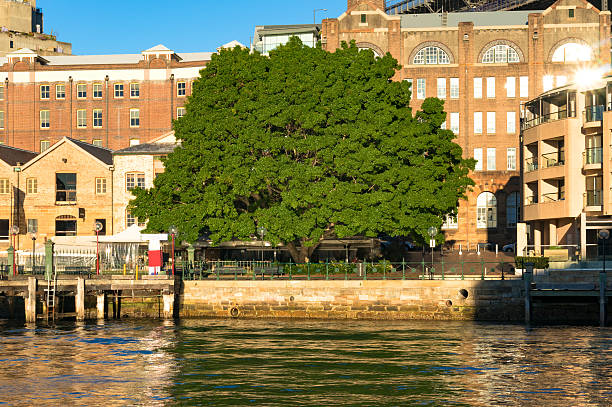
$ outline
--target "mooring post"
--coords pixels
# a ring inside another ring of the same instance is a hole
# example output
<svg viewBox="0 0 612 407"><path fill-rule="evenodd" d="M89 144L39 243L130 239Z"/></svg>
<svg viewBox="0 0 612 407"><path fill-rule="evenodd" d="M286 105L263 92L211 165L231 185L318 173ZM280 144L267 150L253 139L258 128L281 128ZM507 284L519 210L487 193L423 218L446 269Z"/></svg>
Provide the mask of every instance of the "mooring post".
<svg viewBox="0 0 612 407"><path fill-rule="evenodd" d="M525 296L525 323L530 325L531 321L532 312L531 295L531 286L532 280L533 266L532 264L530 268L527 264L526 266L527 268L523 276L524 280Z"/></svg>
<svg viewBox="0 0 612 407"><path fill-rule="evenodd" d="M607 299L606 292L607 276L605 272L601 272L599 276L600 293L599 297L600 307L600 326L606 326L607 320Z"/></svg>
<svg viewBox="0 0 612 407"><path fill-rule="evenodd" d="M26 322L36 322L36 301L37 285L37 281L36 277L28 277L28 296L26 300L25 308L26 316Z"/></svg>
<svg viewBox="0 0 612 407"><path fill-rule="evenodd" d="M85 279L82 277L78 277L77 284L77 290L75 298L75 302L77 318L77 321L85 321Z"/></svg>
<svg viewBox="0 0 612 407"><path fill-rule="evenodd" d="M8 264L10 268L10 272L8 274L9 276L13 276L16 274L15 269L15 250L11 245L7 250L7 264Z"/></svg>
<svg viewBox="0 0 612 407"><path fill-rule="evenodd" d="M53 263L54 243L50 240L45 241L45 280L51 280L53 276Z"/></svg>
<svg viewBox="0 0 612 407"><path fill-rule="evenodd" d="M97 319L101 320L105 319L105 306L106 294L103 292L97 294Z"/></svg>
<svg viewBox="0 0 612 407"><path fill-rule="evenodd" d="M168 319L169 319L173 318L174 296L174 294L170 293L163 292L163 318Z"/></svg>

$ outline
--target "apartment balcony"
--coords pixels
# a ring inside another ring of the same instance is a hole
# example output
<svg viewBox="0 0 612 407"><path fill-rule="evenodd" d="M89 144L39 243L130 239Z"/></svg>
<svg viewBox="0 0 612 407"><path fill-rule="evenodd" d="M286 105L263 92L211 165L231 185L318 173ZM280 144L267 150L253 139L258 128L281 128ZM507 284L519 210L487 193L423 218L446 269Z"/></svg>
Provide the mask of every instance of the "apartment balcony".
<svg viewBox="0 0 612 407"><path fill-rule="evenodd" d="M532 157L525 160L525 172L532 172L538 170L538 159L534 157Z"/></svg>
<svg viewBox="0 0 612 407"><path fill-rule="evenodd" d="M564 201L565 199L565 193L563 192L556 192L552 193L543 194L541 203L548 203L553 202Z"/></svg>
<svg viewBox="0 0 612 407"><path fill-rule="evenodd" d="M542 194L541 199L535 196L529 197L526 199L524 208L524 217L526 221L545 219L551 219L569 217L568 203L565 199L565 194L562 192L557 192L553 193Z"/></svg>
<svg viewBox="0 0 612 407"><path fill-rule="evenodd" d="M586 106L583 116L584 126L586 128L602 126L601 125L603 119L603 115L606 110L606 105L595 105L591 106Z"/></svg>
<svg viewBox="0 0 612 407"><path fill-rule="evenodd" d="M588 190L584 195L584 207L586 212L601 212L603 209L603 190Z"/></svg>
<svg viewBox="0 0 612 407"><path fill-rule="evenodd" d="M602 169L603 157L603 147L595 147L593 148L587 148L583 154L583 168L586 172L586 170L598 170Z"/></svg>

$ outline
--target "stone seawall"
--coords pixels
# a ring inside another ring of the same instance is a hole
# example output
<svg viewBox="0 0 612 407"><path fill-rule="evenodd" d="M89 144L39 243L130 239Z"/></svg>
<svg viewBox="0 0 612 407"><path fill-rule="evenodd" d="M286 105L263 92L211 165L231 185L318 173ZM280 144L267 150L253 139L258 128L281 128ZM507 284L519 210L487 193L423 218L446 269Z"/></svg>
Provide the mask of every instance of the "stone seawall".
<svg viewBox="0 0 612 407"><path fill-rule="evenodd" d="M298 280L244 281L218 280L212 281L184 281L179 302L180 317L286 318L367 319L408 320L412 319L429 320L465 320L524 321L524 293L522 281L428 280L423 281L407 280L314 280L308 281Z"/></svg>

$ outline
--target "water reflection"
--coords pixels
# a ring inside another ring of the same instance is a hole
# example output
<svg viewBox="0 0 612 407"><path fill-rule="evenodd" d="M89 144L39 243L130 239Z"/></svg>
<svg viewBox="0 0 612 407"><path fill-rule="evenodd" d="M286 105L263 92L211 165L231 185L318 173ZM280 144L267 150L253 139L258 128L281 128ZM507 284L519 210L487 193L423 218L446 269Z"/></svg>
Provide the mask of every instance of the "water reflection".
<svg viewBox="0 0 612 407"><path fill-rule="evenodd" d="M172 322L107 322L99 324L67 323L48 328L0 323L0 401L10 405L177 405L348 405L453 405L486 406L494 405L587 406L612 405L610 351L612 343L612 330L595 328L543 327L528 330L520 326L452 322L185 320L176 325Z"/></svg>

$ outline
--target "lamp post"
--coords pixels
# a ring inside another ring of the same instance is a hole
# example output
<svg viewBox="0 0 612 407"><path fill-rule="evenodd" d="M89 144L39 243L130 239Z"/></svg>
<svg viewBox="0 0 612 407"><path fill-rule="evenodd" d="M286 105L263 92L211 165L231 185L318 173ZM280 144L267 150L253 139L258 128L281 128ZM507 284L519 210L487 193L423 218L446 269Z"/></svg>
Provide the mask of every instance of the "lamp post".
<svg viewBox="0 0 612 407"><path fill-rule="evenodd" d="M603 273L606 273L606 258L605 245L607 240L610 236L610 231L606 229L600 229L598 233L598 238L603 241L602 242L603 262Z"/></svg>
<svg viewBox="0 0 612 407"><path fill-rule="evenodd" d="M37 234L34 232L31 233L32 245L32 262L31 260L32 268L32 273L34 274L36 273L35 264L35 258L36 260L35 253L35 243L37 238Z"/></svg>
<svg viewBox="0 0 612 407"><path fill-rule="evenodd" d="M314 9L313 12L313 27L315 31L316 29L316 13L317 11L321 11L325 12L329 10L324 8L322 9ZM314 33L313 35L313 48L316 46Z"/></svg>
<svg viewBox="0 0 612 407"><path fill-rule="evenodd" d="M433 268L434 262L434 258L435 238L436 234L437 236L438 230L436 227L432 226L430 227L429 227L427 232L430 237L431 256L432 260L431 262Z"/></svg>
<svg viewBox="0 0 612 407"><path fill-rule="evenodd" d="M11 229L12 240L12 244L13 250L15 249L15 242L20 230L18 226L17 225L13 225ZM13 275L14 277L17 273L16 264L16 252L14 250L13 258Z"/></svg>
<svg viewBox="0 0 612 407"><path fill-rule="evenodd" d="M99 247L99 233L103 228L103 226L101 222L95 222L94 226L94 230L96 234L96 274L98 275L100 274Z"/></svg>
<svg viewBox="0 0 612 407"><path fill-rule="evenodd" d="M172 253L171 251L172 259L172 274L174 277L175 271L175 237L178 232L178 230L176 226L173 225L169 228L169 232L172 238Z"/></svg>
<svg viewBox="0 0 612 407"><path fill-rule="evenodd" d="M264 243L263 239L267 231L266 231L265 227L261 226L259 226L257 230L261 240L261 260L263 264L264 258Z"/></svg>

